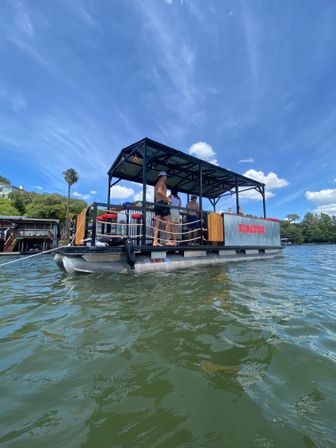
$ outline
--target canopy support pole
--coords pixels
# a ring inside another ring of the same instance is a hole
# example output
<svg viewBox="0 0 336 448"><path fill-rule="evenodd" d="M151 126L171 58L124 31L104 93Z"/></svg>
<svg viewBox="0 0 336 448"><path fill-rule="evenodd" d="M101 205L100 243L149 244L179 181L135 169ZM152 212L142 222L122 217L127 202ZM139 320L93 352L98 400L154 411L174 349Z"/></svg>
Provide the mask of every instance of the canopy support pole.
<svg viewBox="0 0 336 448"><path fill-rule="evenodd" d="M202 203L203 187L203 183L202 166L200 162L199 164L199 202L200 216L201 232L200 230L201 239L200 244L203 244L203 207Z"/></svg>
<svg viewBox="0 0 336 448"><path fill-rule="evenodd" d="M110 184L110 187L112 187L117 184L123 179L120 178L118 179L114 182ZM112 178L111 179L112 181Z"/></svg>
<svg viewBox="0 0 336 448"><path fill-rule="evenodd" d="M214 212L216 212L216 207L220 200L220 197L219 197L215 199L214 200L214 204L215 204L214 208Z"/></svg>
<svg viewBox="0 0 336 448"><path fill-rule="evenodd" d="M146 140L143 146L143 185L142 206L142 245L146 245L146 202L147 180L147 145Z"/></svg>
<svg viewBox="0 0 336 448"><path fill-rule="evenodd" d="M111 193L111 186L112 176L109 172L108 177L108 186L107 201L108 205L110 205Z"/></svg>
<svg viewBox="0 0 336 448"><path fill-rule="evenodd" d="M264 217L266 220L266 208L265 193L265 188L263 185L262 189L263 205L263 211Z"/></svg>
<svg viewBox="0 0 336 448"><path fill-rule="evenodd" d="M236 214L240 214L239 196L238 179L238 178L236 175L235 184L236 201Z"/></svg>

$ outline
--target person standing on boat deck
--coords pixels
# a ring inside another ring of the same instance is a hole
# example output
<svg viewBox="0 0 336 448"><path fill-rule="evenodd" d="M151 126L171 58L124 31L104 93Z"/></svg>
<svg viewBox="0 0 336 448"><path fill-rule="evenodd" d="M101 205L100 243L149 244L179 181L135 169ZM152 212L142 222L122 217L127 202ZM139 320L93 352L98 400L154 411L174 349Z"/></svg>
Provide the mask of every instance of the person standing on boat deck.
<svg viewBox="0 0 336 448"><path fill-rule="evenodd" d="M199 215L198 211L199 209L199 205L197 201L197 195L193 194L191 197L191 199L187 204L187 210L188 208L187 215L187 226L189 233L190 231L190 237L188 237L192 240L196 239L198 235L198 231L197 230L200 226L199 219ZM194 244L196 242L191 240L190 244Z"/></svg>
<svg viewBox="0 0 336 448"><path fill-rule="evenodd" d="M172 188L171 193L169 197L170 203L170 205L177 208L170 208L172 226L173 240L173 241L175 245L177 244L178 230L178 226L180 222L180 216L179 209L181 206L181 200L178 194L178 191L174 188Z"/></svg>
<svg viewBox="0 0 336 448"><path fill-rule="evenodd" d="M166 239L165 245L174 245L174 243L170 241L171 233L170 235L171 230L170 209L167 205L169 204L169 199L167 196L167 187L166 183L167 179L167 174L165 171L161 171L156 182L155 187L155 206L154 204L155 222L154 233L153 246L160 246L162 245L158 242L158 238L161 221L165 221L165 225Z"/></svg>

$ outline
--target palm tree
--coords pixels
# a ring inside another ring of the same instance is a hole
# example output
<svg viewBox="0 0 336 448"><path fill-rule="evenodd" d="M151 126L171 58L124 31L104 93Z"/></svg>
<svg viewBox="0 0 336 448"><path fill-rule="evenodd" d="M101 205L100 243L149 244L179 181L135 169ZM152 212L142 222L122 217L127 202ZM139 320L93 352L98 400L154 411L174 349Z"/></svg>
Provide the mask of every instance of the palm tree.
<svg viewBox="0 0 336 448"><path fill-rule="evenodd" d="M66 236L69 240L70 226L70 219L69 215L70 207L70 190L71 186L77 182L79 177L77 172L72 168L70 168L63 172L63 173L65 181L68 183L68 192L67 201L66 222Z"/></svg>

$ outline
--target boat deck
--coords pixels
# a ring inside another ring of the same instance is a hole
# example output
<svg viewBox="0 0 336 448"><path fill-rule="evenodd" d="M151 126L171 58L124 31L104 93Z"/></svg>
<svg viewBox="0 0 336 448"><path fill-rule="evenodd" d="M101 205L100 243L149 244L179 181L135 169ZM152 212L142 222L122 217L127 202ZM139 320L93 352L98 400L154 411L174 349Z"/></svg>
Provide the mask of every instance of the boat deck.
<svg viewBox="0 0 336 448"><path fill-rule="evenodd" d="M247 248L243 248L240 246L208 245L184 245L170 246L134 245L134 250L136 254L142 254L144 255L154 253L164 252L168 254L174 253L193 252L197 252L201 251L209 253L228 252L228 253L234 251L237 253L249 253L249 251L257 251L262 253L266 250L277 250L282 249L282 246L250 246ZM95 246L68 246L59 249L59 252L68 255L72 254L76 255L92 253L120 253L125 252L125 246L109 246L105 247Z"/></svg>

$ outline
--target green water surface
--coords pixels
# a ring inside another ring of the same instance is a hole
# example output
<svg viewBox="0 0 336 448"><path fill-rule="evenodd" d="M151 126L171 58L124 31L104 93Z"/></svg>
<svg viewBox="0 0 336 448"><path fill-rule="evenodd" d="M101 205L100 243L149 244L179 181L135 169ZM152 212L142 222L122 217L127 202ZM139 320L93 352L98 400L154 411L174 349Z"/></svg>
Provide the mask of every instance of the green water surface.
<svg viewBox="0 0 336 448"><path fill-rule="evenodd" d="M287 247L283 258L229 264L212 267L136 276L106 275L68 275L57 269L50 255L0 268L0 447L92 448L123 447L255 447L262 448L285 447L336 447L336 246L331 246ZM0 262L10 260L0 256Z"/></svg>

